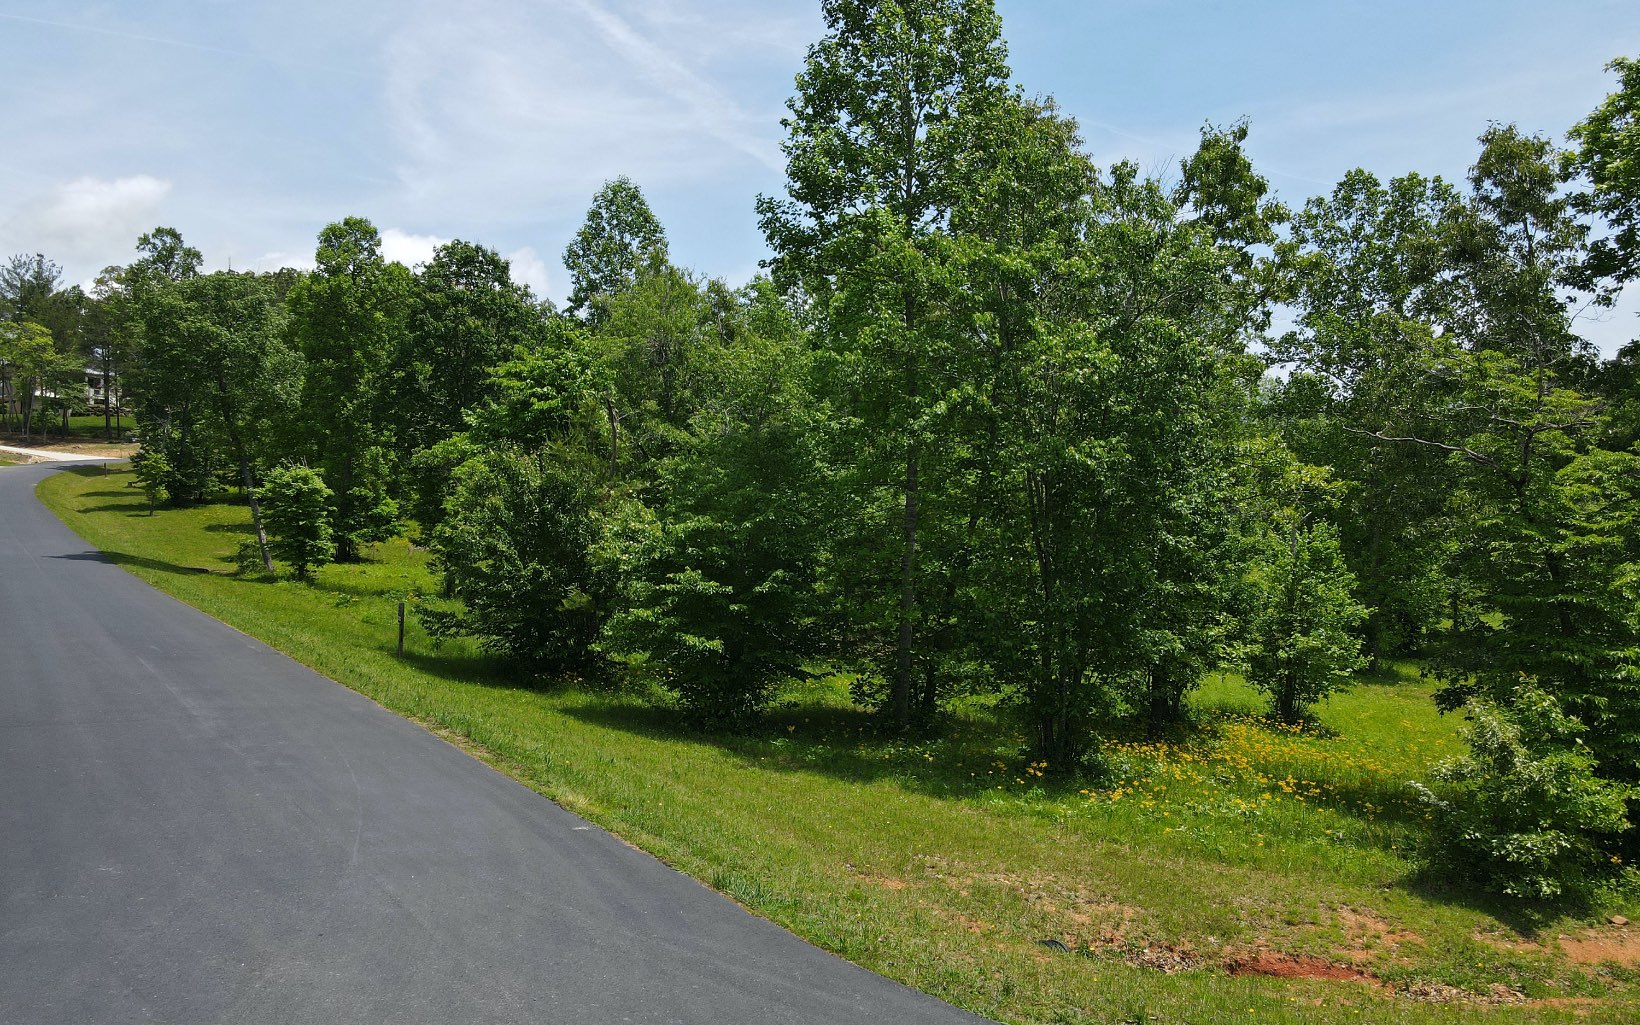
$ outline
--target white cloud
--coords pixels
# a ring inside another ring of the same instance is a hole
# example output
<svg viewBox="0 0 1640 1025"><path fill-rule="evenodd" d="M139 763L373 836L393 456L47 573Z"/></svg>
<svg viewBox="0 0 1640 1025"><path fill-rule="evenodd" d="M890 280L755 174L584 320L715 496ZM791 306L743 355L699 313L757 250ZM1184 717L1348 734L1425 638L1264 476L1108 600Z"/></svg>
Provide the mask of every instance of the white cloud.
<svg viewBox="0 0 1640 1025"><path fill-rule="evenodd" d="M169 181L141 174L112 180L85 176L56 186L31 201L26 200L0 227L0 249L39 251L73 267L108 260L110 254L131 253L138 235L155 227L172 186Z"/></svg>
<svg viewBox="0 0 1640 1025"><path fill-rule="evenodd" d="M267 273L286 268L308 271L316 267L313 252L297 252L273 251L253 259L246 269L260 273Z"/></svg>
<svg viewBox="0 0 1640 1025"><path fill-rule="evenodd" d="M522 247L505 255L510 265L512 281L529 286L538 299L549 296L550 278L548 265L533 247Z"/></svg>
<svg viewBox="0 0 1640 1025"><path fill-rule="evenodd" d="M381 232L381 249L384 260L388 262L397 262L412 270L432 260L436 249L451 240L432 235L420 235L408 233L396 228L388 228Z"/></svg>

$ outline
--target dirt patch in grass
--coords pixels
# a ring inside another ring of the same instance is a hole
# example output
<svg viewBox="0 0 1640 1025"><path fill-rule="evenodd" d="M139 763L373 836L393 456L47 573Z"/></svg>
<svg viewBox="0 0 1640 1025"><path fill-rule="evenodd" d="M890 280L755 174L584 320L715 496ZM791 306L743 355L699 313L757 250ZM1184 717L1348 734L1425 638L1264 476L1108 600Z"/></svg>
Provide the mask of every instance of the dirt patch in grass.
<svg viewBox="0 0 1640 1025"><path fill-rule="evenodd" d="M1593 965L1613 963L1627 967L1640 967L1640 930L1627 926L1587 930L1579 935L1563 937L1559 940L1559 945L1569 960L1579 965Z"/></svg>
<svg viewBox="0 0 1640 1025"><path fill-rule="evenodd" d="M1575 934L1561 934L1553 941L1539 942L1529 938L1489 932L1476 932L1472 938L1494 948L1514 953L1545 954L1558 949L1568 960L1577 965L1590 966L1610 963L1630 968L1640 967L1640 931L1631 926L1609 926L1587 929Z"/></svg>
<svg viewBox="0 0 1640 1025"><path fill-rule="evenodd" d="M1167 975L1200 967L1204 960L1193 951L1187 948L1165 944L1158 944L1127 950L1123 955L1123 960L1130 965L1160 971Z"/></svg>
<svg viewBox="0 0 1640 1025"><path fill-rule="evenodd" d="M1233 976L1257 975L1291 979L1317 979L1361 982L1376 986L1383 985L1375 976L1355 966L1308 955L1298 955L1266 950L1258 950L1231 958L1225 965L1226 971Z"/></svg>
<svg viewBox="0 0 1640 1025"><path fill-rule="evenodd" d="M1365 959L1385 951L1395 951L1405 944L1424 944L1424 938L1416 932L1397 927L1372 910L1347 906L1338 909L1335 916L1346 938L1345 945L1339 952L1342 957L1352 961Z"/></svg>

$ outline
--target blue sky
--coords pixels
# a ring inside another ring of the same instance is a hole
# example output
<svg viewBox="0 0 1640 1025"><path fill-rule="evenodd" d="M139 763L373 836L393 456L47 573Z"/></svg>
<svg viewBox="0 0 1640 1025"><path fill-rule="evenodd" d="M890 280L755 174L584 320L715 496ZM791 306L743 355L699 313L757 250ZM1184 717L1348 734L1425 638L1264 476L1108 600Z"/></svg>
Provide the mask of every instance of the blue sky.
<svg viewBox="0 0 1640 1025"><path fill-rule="evenodd" d="M561 300L567 288L559 256L602 180L627 173L643 187L670 234L674 258L705 273L743 281L765 253L752 208L755 195L782 189L779 119L806 46L820 33L818 4L809 0L304 0L155 0L91 3L68 0L0 0L0 61L8 84L0 118L0 254L40 250L65 265L73 281L130 258L135 235L159 223L175 226L217 266L266 268L309 264L316 231L346 214L367 215L383 230L390 256L414 264L440 240L461 237L497 247L538 292ZM1082 125L1089 148L1103 164L1123 157L1164 175L1192 148L1201 123L1251 119L1250 154L1286 200L1298 204L1358 165L1388 176L1414 170L1460 178L1474 158L1474 138L1494 119L1558 137L1612 88L1603 65L1614 56L1640 54L1640 22L1631 0L1358 2L1106 0L999 0L1016 78L1029 92L1052 94ZM1631 295L1619 312L1585 328L1607 351L1640 332Z"/></svg>

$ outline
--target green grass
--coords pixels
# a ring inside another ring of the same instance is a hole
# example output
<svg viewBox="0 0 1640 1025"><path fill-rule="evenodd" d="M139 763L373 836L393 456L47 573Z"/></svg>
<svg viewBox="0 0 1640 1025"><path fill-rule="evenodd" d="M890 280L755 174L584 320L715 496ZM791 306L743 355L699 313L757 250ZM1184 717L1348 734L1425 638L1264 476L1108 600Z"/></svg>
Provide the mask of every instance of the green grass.
<svg viewBox="0 0 1640 1025"><path fill-rule="evenodd" d="M70 415L67 441L105 441L105 427L103 415ZM62 440L60 432L61 426L60 413L37 420L33 437L54 441ZM123 442L126 436L135 430L135 420L128 414L121 417L119 426L114 426L112 442Z"/></svg>
<svg viewBox="0 0 1640 1025"><path fill-rule="evenodd" d="M10 457L4 453L0 453L0 467L19 465L18 461Z"/></svg>
<svg viewBox="0 0 1640 1025"><path fill-rule="evenodd" d="M1568 920L1522 923L1474 894L1444 890L1419 878L1408 854L1423 815L1404 784L1459 748L1452 719L1435 715L1427 685L1412 674L1388 675L1329 700L1312 730L1282 731L1261 721L1259 698L1235 677L1212 677L1195 697L1194 729L1162 744L1133 739L1111 747L1115 776L1100 785L1057 783L1019 755L1020 741L994 707L968 706L937 737L900 739L879 735L835 679L793 688L754 735L697 738L656 702L568 687L528 687L464 644L434 645L412 620L405 659L394 657L397 599L437 591L423 554L402 541L376 547L365 564L323 568L312 585L233 576L231 552L248 534L245 510L227 504L148 515L127 474L57 473L40 486L40 497L72 527L136 575L457 742L510 775L808 939L855 962L1002 1022L1632 1022L1640 988L1630 967L1573 965L1556 946L1557 934L1580 935L1591 923ZM1383 984L1228 974L1225 964L1262 948L1358 965ZM1072 950L1058 954L1037 943L1052 937Z"/></svg>

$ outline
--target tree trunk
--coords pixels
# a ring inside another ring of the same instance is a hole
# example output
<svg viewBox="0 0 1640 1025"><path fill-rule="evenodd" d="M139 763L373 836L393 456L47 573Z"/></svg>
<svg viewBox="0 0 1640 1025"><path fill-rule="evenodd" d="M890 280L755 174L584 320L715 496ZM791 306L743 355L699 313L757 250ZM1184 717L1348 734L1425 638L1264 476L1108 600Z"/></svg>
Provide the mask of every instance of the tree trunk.
<svg viewBox="0 0 1640 1025"><path fill-rule="evenodd" d="M266 572L272 574L274 570L268 540L261 513L260 503L255 490L254 479L248 459L242 453L239 460L243 484L247 497L260 556Z"/></svg>
<svg viewBox="0 0 1640 1025"><path fill-rule="evenodd" d="M915 594L915 563L918 525L919 461L917 449L914 444L907 457L904 487L904 508L902 524L898 636L896 646L896 669L892 685L889 706L890 715L896 725L904 726L910 722L912 688Z"/></svg>

